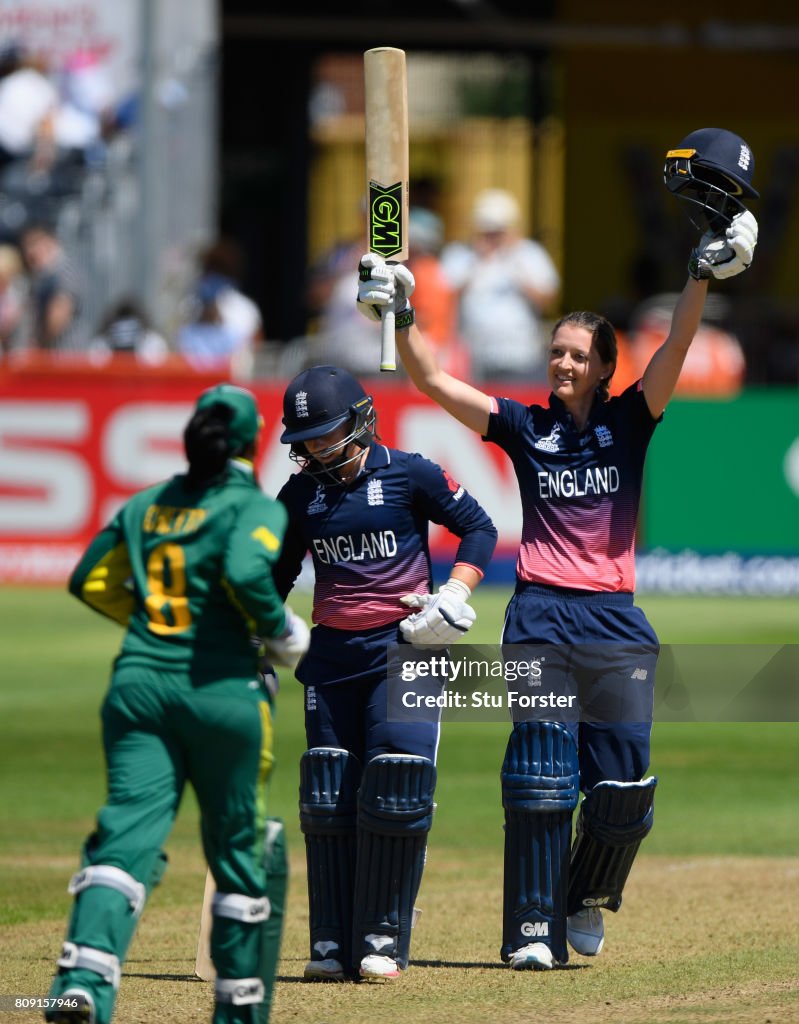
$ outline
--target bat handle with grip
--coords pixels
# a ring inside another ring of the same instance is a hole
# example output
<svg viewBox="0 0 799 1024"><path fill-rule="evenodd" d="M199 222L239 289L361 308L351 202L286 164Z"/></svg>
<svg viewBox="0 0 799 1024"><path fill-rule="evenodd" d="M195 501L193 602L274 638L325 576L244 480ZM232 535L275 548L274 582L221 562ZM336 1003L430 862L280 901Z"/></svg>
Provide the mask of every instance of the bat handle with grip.
<svg viewBox="0 0 799 1024"><path fill-rule="evenodd" d="M395 299L383 309L381 321L381 349L380 372L396 372L395 333Z"/></svg>

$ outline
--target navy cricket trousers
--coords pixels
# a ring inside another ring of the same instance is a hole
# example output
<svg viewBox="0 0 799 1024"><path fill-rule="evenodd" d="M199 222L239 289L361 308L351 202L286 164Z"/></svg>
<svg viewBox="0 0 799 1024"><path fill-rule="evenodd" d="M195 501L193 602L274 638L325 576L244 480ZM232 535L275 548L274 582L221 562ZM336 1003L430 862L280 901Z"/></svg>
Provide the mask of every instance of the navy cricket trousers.
<svg viewBox="0 0 799 1024"><path fill-rule="evenodd" d="M519 582L506 611L502 642L503 658L535 661L540 670L535 679L519 684L521 690L537 689L576 699L562 711L537 711L535 718L561 721L571 729L578 746L581 790L588 793L599 781L639 781L648 769L656 666L659 649L658 639L642 610L634 605L633 593L590 592ZM534 717L531 713L520 710L513 721Z"/></svg>
<svg viewBox="0 0 799 1024"><path fill-rule="evenodd" d="M318 625L312 631L310 648L297 670L297 678L305 686L305 728L308 747L331 746L351 751L364 766L374 757L387 753L402 753L425 757L435 764L440 732L440 708L434 708L402 718L389 712L390 689L397 681L391 678L389 665L395 661L390 655L407 646L396 623L356 633Z"/></svg>

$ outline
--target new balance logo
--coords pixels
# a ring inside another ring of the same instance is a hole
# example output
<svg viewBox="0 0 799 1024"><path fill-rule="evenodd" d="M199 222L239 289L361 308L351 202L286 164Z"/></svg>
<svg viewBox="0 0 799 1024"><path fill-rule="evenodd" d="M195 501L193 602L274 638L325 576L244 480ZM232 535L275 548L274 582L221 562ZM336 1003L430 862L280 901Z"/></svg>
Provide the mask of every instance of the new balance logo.
<svg viewBox="0 0 799 1024"><path fill-rule="evenodd" d="M745 170L749 168L751 158L751 154L749 149L746 145L742 144L740 148L740 153L738 161L738 166Z"/></svg>
<svg viewBox="0 0 799 1024"><path fill-rule="evenodd" d="M309 412L307 402L307 393L303 391L298 391L295 396L295 413L298 418L306 418L309 416Z"/></svg>
<svg viewBox="0 0 799 1024"><path fill-rule="evenodd" d="M526 921L521 924L520 931L526 937L548 937L549 933L549 927L548 922L540 922L542 921L530 922Z"/></svg>
<svg viewBox="0 0 799 1024"><path fill-rule="evenodd" d="M317 487L315 494L313 498L307 507L307 515L314 515L326 511L327 509L324 490L324 486L320 484Z"/></svg>
<svg viewBox="0 0 799 1024"><path fill-rule="evenodd" d="M630 678L632 679L644 681L648 678L648 670L644 668L637 668L633 670Z"/></svg>
<svg viewBox="0 0 799 1024"><path fill-rule="evenodd" d="M555 423L550 434L536 441L534 445L535 448L546 452L554 453L559 451L559 444L558 444L561 427L560 423Z"/></svg>

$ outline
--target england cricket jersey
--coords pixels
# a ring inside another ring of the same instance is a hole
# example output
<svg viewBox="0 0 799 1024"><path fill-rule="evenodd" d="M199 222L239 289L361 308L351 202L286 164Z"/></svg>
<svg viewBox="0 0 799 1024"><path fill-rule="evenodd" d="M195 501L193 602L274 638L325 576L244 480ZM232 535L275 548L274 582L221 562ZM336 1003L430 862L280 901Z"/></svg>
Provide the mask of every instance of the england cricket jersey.
<svg viewBox="0 0 799 1024"><path fill-rule="evenodd" d="M639 381L608 402L596 398L584 431L578 431L562 400L551 394L548 407L528 406L505 398L494 398L485 440L501 447L511 458L519 484L523 517L522 535L517 565L518 580L584 590L613 592L634 590L634 542L646 451L657 422L650 413Z"/></svg>
<svg viewBox="0 0 799 1024"><path fill-rule="evenodd" d="M363 631L398 621L410 614L399 598L410 593L429 593L432 584L428 537L428 522L439 523L461 539L455 561L473 566L482 574L492 554L496 541L496 529L478 503L440 467L417 454L406 453L374 443L369 449L363 470L355 480L346 486L326 485L301 472L291 477L277 497L287 508L289 521L275 577L278 590L285 598L296 579L306 552L312 556L316 576L313 607L313 622L340 630Z"/></svg>

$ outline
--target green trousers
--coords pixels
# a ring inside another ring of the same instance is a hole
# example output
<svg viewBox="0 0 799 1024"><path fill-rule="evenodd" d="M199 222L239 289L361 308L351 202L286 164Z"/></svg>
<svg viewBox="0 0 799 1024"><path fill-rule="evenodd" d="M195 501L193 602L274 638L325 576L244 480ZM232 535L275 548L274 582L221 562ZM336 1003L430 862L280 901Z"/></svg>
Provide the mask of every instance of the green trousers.
<svg viewBox="0 0 799 1024"><path fill-rule="evenodd" d="M221 679L196 688L187 676L127 667L116 672L102 709L103 741L107 768L108 798L98 815L96 831L84 847L83 866L94 869L73 878L74 903L63 956L50 994L59 996L72 987L87 992L95 1004L96 1024L109 1024L119 982L119 969L134 933L144 897L160 879L166 862L162 849L173 824L186 783L191 782L200 805L203 848L219 894L231 894L244 911L237 917L215 912L210 949L220 980L255 979L266 969L271 970L266 1002L268 1008L278 951L264 948L279 942L285 874L281 888L275 873L280 909L273 922L247 919L252 908L268 894L267 864L280 868L273 830L268 849L266 785L272 766L272 716L265 689L255 679ZM213 1024L264 1024L263 1003L229 1002L218 990Z"/></svg>

